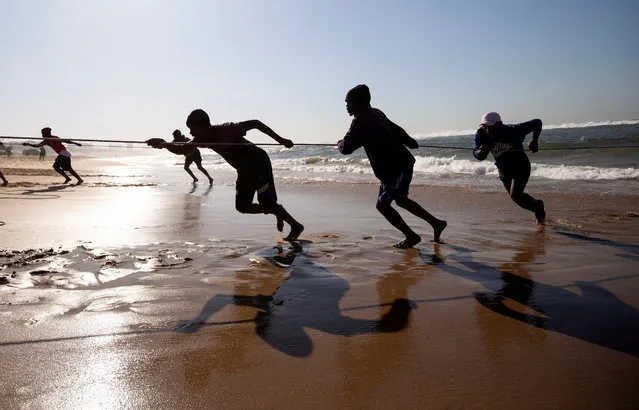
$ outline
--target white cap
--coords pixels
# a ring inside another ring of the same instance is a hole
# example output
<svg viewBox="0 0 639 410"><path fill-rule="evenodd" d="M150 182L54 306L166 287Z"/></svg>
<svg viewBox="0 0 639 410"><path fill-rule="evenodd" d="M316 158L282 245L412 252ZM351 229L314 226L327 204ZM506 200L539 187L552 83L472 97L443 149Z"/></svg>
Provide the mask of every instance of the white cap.
<svg viewBox="0 0 639 410"><path fill-rule="evenodd" d="M484 125L491 126L498 122L501 122L501 118L499 114L496 112L487 112L482 118L481 125Z"/></svg>

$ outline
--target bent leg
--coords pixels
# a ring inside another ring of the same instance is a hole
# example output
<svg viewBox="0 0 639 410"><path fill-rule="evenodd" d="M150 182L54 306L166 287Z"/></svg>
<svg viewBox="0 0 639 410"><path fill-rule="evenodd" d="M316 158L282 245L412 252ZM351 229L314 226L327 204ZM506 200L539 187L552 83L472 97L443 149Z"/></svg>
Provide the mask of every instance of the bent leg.
<svg viewBox="0 0 639 410"><path fill-rule="evenodd" d="M383 202L378 200L376 204L376 209L385 217L388 222L406 236L405 240L395 245L395 247L402 248L408 248L412 247L421 241L421 237L408 226L401 216L390 204L390 202Z"/></svg>
<svg viewBox="0 0 639 410"><path fill-rule="evenodd" d="M192 178L193 180L193 182L197 182L198 180L191 170L190 171L190 166L193 161L188 158L185 160L184 169Z"/></svg>
<svg viewBox="0 0 639 410"><path fill-rule="evenodd" d="M213 184L213 179L209 174L202 166L201 160L200 162L196 162L197 167L208 179L210 184Z"/></svg>
<svg viewBox="0 0 639 410"><path fill-rule="evenodd" d="M535 199L530 195L524 192L526 186L530 176L530 172L519 175L515 175L510 193L511 199L521 207L535 213L538 224L544 224L546 215L543 201Z"/></svg>
<svg viewBox="0 0 639 410"><path fill-rule="evenodd" d="M54 163L53 168L54 170L65 178L65 184L71 181L71 180L58 163Z"/></svg>
<svg viewBox="0 0 639 410"><path fill-rule="evenodd" d="M419 204L406 196L396 198L396 204L402 208L405 209L414 215L426 221L433 227L434 231L434 242L439 242L442 231L446 228L447 222L443 220L438 219L428 212Z"/></svg>
<svg viewBox="0 0 639 410"><path fill-rule="evenodd" d="M4 176L2 172L0 172L0 178L2 181L2 185L5 186L9 183L8 182Z"/></svg>

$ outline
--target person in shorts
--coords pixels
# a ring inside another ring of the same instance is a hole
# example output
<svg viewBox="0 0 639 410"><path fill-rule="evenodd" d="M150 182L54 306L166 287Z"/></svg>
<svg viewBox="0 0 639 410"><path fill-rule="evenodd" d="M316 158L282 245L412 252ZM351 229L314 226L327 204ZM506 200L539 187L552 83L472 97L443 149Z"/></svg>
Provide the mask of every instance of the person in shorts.
<svg viewBox="0 0 639 410"><path fill-rule="evenodd" d="M65 178L64 185L72 180L64 171L71 173L77 180L77 185L83 184L83 180L73 169L71 163L71 154L63 143L72 144L79 146L83 146L80 144L67 139L61 139L58 137L51 134L51 127L46 127L41 130L43 141L38 144L23 143L24 146L30 146L36 148L47 146L51 147L58 155L55 160L53 165L53 169Z"/></svg>
<svg viewBox="0 0 639 410"><path fill-rule="evenodd" d="M172 153L185 156L184 170L192 177L194 183L199 181L198 179L190 169L191 164L195 163L197 167L208 179L211 186L213 183L213 179L202 165L202 159L201 154L198 148L191 145L184 145L190 141L190 140L181 133L181 131L176 129L173 133L173 139L172 143L168 143L160 138L152 138L146 141L149 146L160 149L165 148Z"/></svg>
<svg viewBox="0 0 639 410"><path fill-rule="evenodd" d="M241 213L257 214L262 213L275 215L277 220L277 228L281 233L285 222L291 227L290 233L283 240L296 241L304 229L303 225L294 219L278 202L270 159L267 153L262 149L244 138L248 130L256 129L269 136L279 143L288 148L293 148L293 142L280 136L259 120L250 120L241 122L212 125L208 114L201 109L196 109L189 114L186 124L194 138L188 145L210 148L227 161L237 172L235 207ZM257 193L257 203L252 201Z"/></svg>
<svg viewBox="0 0 639 410"><path fill-rule="evenodd" d="M381 181L376 208L391 224L405 235L405 239L394 245L397 249L412 248L421 241L421 237L407 225L401 216L390 204L394 201L400 207L429 223L434 231L433 242L439 242L442 231L446 228L447 222L434 217L420 205L408 197L415 159L406 147L414 149L419 147L418 143L407 134L405 130L388 119L381 110L371 107L371 97L369 87L361 83L346 94L346 108L349 115L354 116L351 125L344 138L336 143L341 154L349 155L359 148L364 147L376 177Z"/></svg>
<svg viewBox="0 0 639 410"><path fill-rule="evenodd" d="M503 124L500 115L496 112L488 112L482 118L481 124L475 135L474 140L473 154L476 159L483 160L487 158L489 152L493 154L499 174L499 178L508 192L512 201L521 207L534 213L538 225L545 225L546 213L543 201L536 199L524 192L531 173L531 164L524 150L523 142L527 135L532 133L532 140L528 146L532 153L536 153L538 149L538 141L542 128L542 122L539 118L518 124Z"/></svg>

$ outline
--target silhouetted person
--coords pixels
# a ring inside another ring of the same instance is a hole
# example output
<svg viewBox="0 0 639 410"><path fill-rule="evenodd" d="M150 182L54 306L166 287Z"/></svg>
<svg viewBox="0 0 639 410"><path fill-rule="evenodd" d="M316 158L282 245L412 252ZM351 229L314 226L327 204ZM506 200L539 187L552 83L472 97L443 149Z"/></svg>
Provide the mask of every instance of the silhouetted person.
<svg viewBox="0 0 639 410"><path fill-rule="evenodd" d="M236 192L236 209L242 213L256 214L260 213L276 215L277 221L277 229L282 232L284 221L290 225L291 231L285 240L296 240L304 229L303 225L297 221L277 202L277 198L271 164L268 154L262 149L245 139L246 132L253 129L259 130L287 148L293 147L293 142L280 136L259 120L250 120L237 123L227 123L219 125L211 125L208 114L200 109L196 109L188 116L186 124L190 128L190 133L194 138L190 144L212 149L223 158L237 171ZM257 192L257 203L253 203L253 198Z"/></svg>
<svg viewBox="0 0 639 410"><path fill-rule="evenodd" d="M146 141L149 146L160 149L165 148L172 153L185 156L184 170L193 178L193 182L199 181L190 169L190 165L194 162L199 170L208 178L210 184L213 185L213 179L209 174L202 166L202 159L201 154L198 148L191 145L178 145L170 143L166 143L163 139L157 138L153 138ZM183 144L189 142L190 140L182 134L180 130L175 130L173 133L173 143L181 143Z"/></svg>
<svg viewBox="0 0 639 410"><path fill-rule="evenodd" d="M421 237L408 226L400 215L391 205L393 199L398 206L429 223L434 231L434 242L439 242L441 233L447 225L446 221L438 219L429 213L420 205L408 197L415 159L405 146L414 149L419 147L418 143L407 134L405 130L388 119L381 110L371 107L370 103L371 97L369 89L366 85L362 84L350 90L346 96L346 106L348 114L354 117L350 127L344 138L338 142L338 148L342 154L348 155L363 146L376 176L381 181L376 208L392 225L403 233L406 238L393 246L400 248L410 248L421 242Z"/></svg>
<svg viewBox="0 0 639 410"><path fill-rule="evenodd" d="M23 143L24 146L30 146L36 148L47 146L50 146L58 155L55 160L53 166L54 170L64 177L65 177L65 184L72 180L66 175L65 171L69 172L78 180L77 185L81 184L83 180L73 169L71 165L71 154L67 149L63 142L80 146L82 145L67 139L60 139L59 137L51 135L51 128L46 127L41 130L43 141L38 144Z"/></svg>
<svg viewBox="0 0 639 410"><path fill-rule="evenodd" d="M46 151L44 147L45 146L41 146L39 152L39 160L44 160L44 159L46 155Z"/></svg>
<svg viewBox="0 0 639 410"><path fill-rule="evenodd" d="M7 186L8 184L8 182L1 171L0 172L0 178L2 181L2 186ZM2 146L4 145L1 141L0 144L0 146Z"/></svg>
<svg viewBox="0 0 639 410"><path fill-rule="evenodd" d="M489 152L493 154L496 166L499 172L499 178L510 195L511 199L522 208L534 212L538 224L545 224L546 214L543 201L537 200L524 192L531 173L531 165L523 147L523 142L528 133L533 133L532 140L529 144L529 149L535 154L538 150L538 141L542 128L542 120L536 119L519 124L509 125L503 124L500 115L495 112L488 112L483 117L480 127L475 134L473 152L474 157L479 160L485 160Z"/></svg>

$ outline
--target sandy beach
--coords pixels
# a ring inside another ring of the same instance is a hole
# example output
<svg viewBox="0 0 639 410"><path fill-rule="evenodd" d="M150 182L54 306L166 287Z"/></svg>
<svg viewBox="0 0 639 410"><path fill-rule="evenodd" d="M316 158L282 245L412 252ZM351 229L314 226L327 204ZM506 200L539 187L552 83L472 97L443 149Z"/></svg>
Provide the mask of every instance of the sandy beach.
<svg viewBox="0 0 639 410"><path fill-rule="evenodd" d="M277 179L280 202L307 227L298 244L283 243L272 216L238 214L234 208L233 173L216 173L214 186L192 184L178 166L159 183L143 177L154 169L133 170L122 163L78 157L73 166L87 181L81 186L64 186L47 161L21 157L1 160L0 166L12 183L0 191L0 408L292 408L555 409L636 409L639 402L639 212L636 196L539 193L548 210L549 224L544 228L535 227L533 215L513 205L506 194L450 187L414 186L410 195L435 215L448 221L442 244L431 243L432 229L412 216L405 218L424 239L415 250L398 250L390 246L401 237L375 210L376 184L301 183Z"/></svg>

